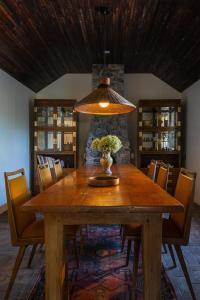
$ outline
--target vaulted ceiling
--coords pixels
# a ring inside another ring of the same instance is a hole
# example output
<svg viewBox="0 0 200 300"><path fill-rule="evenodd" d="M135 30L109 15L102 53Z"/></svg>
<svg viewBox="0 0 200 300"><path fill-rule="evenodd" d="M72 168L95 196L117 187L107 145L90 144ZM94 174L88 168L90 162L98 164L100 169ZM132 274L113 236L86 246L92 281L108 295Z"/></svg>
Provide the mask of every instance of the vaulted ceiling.
<svg viewBox="0 0 200 300"><path fill-rule="evenodd" d="M103 63L103 40L104 32L106 28L106 46L111 52L108 58L108 63L121 63L125 65L125 73L152 73L172 86L181 91L200 78L200 0L116 0L110 1L94 0L3 0L0 3L0 67L21 82L36 92L66 73L91 73L92 63ZM106 5L112 10L109 15L105 17L105 23L102 15L96 11L95 7Z"/></svg>

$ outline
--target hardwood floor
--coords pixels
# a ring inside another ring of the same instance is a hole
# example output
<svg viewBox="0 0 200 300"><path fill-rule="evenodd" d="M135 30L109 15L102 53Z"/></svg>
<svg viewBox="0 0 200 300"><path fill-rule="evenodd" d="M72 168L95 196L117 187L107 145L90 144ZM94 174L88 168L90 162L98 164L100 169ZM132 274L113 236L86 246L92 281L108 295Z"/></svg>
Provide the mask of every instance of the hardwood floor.
<svg viewBox="0 0 200 300"><path fill-rule="evenodd" d="M196 296L197 299L200 299L200 208L195 206L193 217L189 246L185 247L182 247L184 255L189 271ZM10 241L9 228L6 214L2 214L0 217L0 298L2 300L5 292L16 255L17 249L11 246ZM31 289L34 281L42 266L44 261L44 250L38 250L33 260L32 267L27 270L28 256L30 253L30 249L28 249L23 261L10 297L11 300L25 300ZM191 298L188 288L179 263L177 262L177 268L171 268L173 263L168 253L162 255L162 261L173 284L177 294L178 300L190 300Z"/></svg>

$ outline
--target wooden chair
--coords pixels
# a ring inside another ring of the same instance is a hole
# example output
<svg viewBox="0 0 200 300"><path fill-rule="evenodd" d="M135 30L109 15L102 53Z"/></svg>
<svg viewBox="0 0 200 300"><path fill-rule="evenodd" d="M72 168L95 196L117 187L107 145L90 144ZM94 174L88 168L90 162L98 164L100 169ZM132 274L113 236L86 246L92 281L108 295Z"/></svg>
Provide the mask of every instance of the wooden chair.
<svg viewBox="0 0 200 300"><path fill-rule="evenodd" d="M156 182L159 186L165 190L167 190L168 180L169 173L169 169L170 165L168 164L160 163L160 165L157 178L156 177Z"/></svg>
<svg viewBox="0 0 200 300"><path fill-rule="evenodd" d="M5 299L8 299L11 290L15 280L18 271L26 249L30 244L32 246L32 250L29 259L28 263L28 267L30 267L33 258L38 244L44 244L44 225L43 220L36 220L35 213L25 212L21 211L21 208L24 203L30 199L30 193L27 186L24 169L21 169L14 172L4 172L6 190L7 198L8 216L10 228L11 240L13 246L18 246L19 249L15 263L9 283L7 290L6 289Z"/></svg>
<svg viewBox="0 0 200 300"><path fill-rule="evenodd" d="M40 190L40 192L44 191L48 188L54 184L54 182L51 173L48 163L46 163L42 165L38 165L38 175ZM74 249L75 257L77 265L78 268L79 266L79 260L78 249L76 240L76 236L80 226L76 225L68 225L70 226L66 226L65 231L66 229L66 239L68 240L72 240Z"/></svg>
<svg viewBox="0 0 200 300"><path fill-rule="evenodd" d="M171 214L169 219L163 219L162 242L168 245L170 253L176 266L176 263L173 251L173 245L178 257L189 288L192 296L192 299L196 299L191 282L190 278L184 258L181 248L182 244L184 246L188 245L191 225L194 194L196 175L196 173L187 170L182 168L180 171L176 187L175 198L183 204L185 209L183 213L175 213ZM134 255L134 285L136 282L136 278L138 266L140 244L141 242L141 228L140 223L136 225L124 225L124 234L128 239L127 263L129 258L131 246L131 241L134 240L134 246L135 250Z"/></svg>
<svg viewBox="0 0 200 300"><path fill-rule="evenodd" d="M157 161L153 160L152 160L149 165L148 167L147 176L154 181L155 181L156 175L157 165Z"/></svg>
<svg viewBox="0 0 200 300"><path fill-rule="evenodd" d="M148 169L147 176L154 181L155 181L157 168L158 162L152 159L148 167ZM164 180L168 180L168 173L169 171L167 169L167 176L166 173L166 165L163 164L163 167L158 175L158 182L157 182L162 188L162 185L166 184ZM126 233L125 235L127 226L125 225L120 225L120 235L122 238L122 242L121 251L123 251L125 243L125 241L127 238ZM128 240L128 249L127 247L128 253L130 253L131 247L131 238L129 243L129 238ZM127 259L126 264L128 264L129 259L129 255L127 255ZM142 226L140 224L136 224L137 228L138 227ZM166 252L166 249L165 250Z"/></svg>
<svg viewBox="0 0 200 300"><path fill-rule="evenodd" d="M39 185L40 191L41 192L45 190L50 187L50 186L54 184L54 182L52 176L51 171L49 167L48 163L44 163L46 164L39 164L37 168L38 174Z"/></svg>
<svg viewBox="0 0 200 300"><path fill-rule="evenodd" d="M56 181L58 181L64 177L63 169L61 165L60 160L55 160L53 164L54 169L54 173Z"/></svg>

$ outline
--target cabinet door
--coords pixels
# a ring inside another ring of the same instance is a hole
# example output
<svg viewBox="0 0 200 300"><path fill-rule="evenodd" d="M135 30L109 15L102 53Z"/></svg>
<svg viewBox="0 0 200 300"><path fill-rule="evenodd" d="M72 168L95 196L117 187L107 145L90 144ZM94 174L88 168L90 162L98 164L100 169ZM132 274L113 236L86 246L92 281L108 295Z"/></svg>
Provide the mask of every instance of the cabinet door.
<svg viewBox="0 0 200 300"><path fill-rule="evenodd" d="M62 127L71 128L76 126L75 118L75 114L72 107L57 107L57 115L56 126L58 127Z"/></svg>
<svg viewBox="0 0 200 300"><path fill-rule="evenodd" d="M158 126L161 127L166 127L164 128L171 127L176 127L178 123L178 121L177 116L178 118L177 112L177 108L174 106L166 107L168 106L162 106L158 114Z"/></svg>
<svg viewBox="0 0 200 300"><path fill-rule="evenodd" d="M180 126L180 116L181 108L179 107L173 106L167 107L169 106L164 106L160 107L159 106L155 107L139 107L139 127L148 128L154 127L155 128L160 128L165 127L165 128L169 127L173 127Z"/></svg>
<svg viewBox="0 0 200 300"><path fill-rule="evenodd" d="M35 151L46 151L50 152L54 151L54 131L43 130L42 130L35 131L35 135L34 133L35 139Z"/></svg>
<svg viewBox="0 0 200 300"><path fill-rule="evenodd" d="M53 127L54 123L54 107L45 107L37 106L39 107L35 107L35 127Z"/></svg>
<svg viewBox="0 0 200 300"><path fill-rule="evenodd" d="M142 151L154 151L158 150L158 133L154 132L147 132L139 131L139 150Z"/></svg>
<svg viewBox="0 0 200 300"><path fill-rule="evenodd" d="M181 136L181 132L174 129L174 130L163 131L155 132L147 132L139 131L139 151L180 151L181 149L181 140L180 142Z"/></svg>
<svg viewBox="0 0 200 300"><path fill-rule="evenodd" d="M56 151L63 152L72 152L76 151L76 132L71 132L60 131L56 132Z"/></svg>

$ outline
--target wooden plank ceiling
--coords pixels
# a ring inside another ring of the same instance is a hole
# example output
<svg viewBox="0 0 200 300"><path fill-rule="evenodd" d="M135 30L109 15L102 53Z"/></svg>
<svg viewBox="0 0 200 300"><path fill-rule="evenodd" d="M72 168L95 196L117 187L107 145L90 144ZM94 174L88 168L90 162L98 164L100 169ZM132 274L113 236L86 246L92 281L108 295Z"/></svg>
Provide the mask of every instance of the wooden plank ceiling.
<svg viewBox="0 0 200 300"><path fill-rule="evenodd" d="M152 73L180 91L184 89L200 78L200 0L116 0L110 1L94 0L3 0L0 3L0 67L24 84L37 92L66 73L89 73L93 63L103 63L103 38L104 28L106 28L106 44L111 53L108 59L108 63L124 63L126 73ZM107 5L111 11L110 15L106 16L106 25L103 18L94 8L100 5Z"/></svg>

